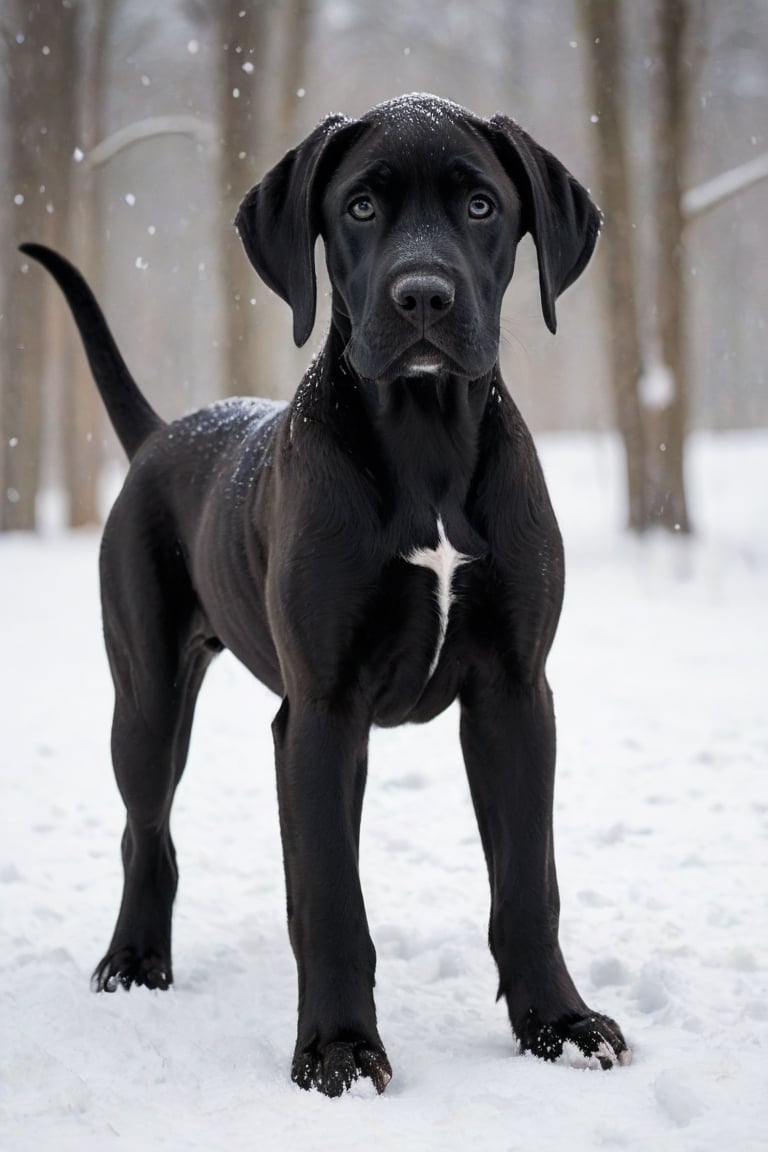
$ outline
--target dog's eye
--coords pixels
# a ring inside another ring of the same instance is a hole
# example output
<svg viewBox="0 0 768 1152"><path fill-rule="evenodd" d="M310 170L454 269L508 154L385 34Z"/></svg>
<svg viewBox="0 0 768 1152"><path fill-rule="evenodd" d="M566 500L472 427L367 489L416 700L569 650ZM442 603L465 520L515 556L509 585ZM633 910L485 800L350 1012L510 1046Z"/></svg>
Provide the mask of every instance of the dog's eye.
<svg viewBox="0 0 768 1152"><path fill-rule="evenodd" d="M480 195L475 195L470 199L468 207L468 214L471 219L478 220L487 218L494 212L494 205L488 196Z"/></svg>
<svg viewBox="0 0 768 1152"><path fill-rule="evenodd" d="M365 222L372 220L375 216L375 210L371 201L366 197L358 197L349 205L348 212L356 220Z"/></svg>

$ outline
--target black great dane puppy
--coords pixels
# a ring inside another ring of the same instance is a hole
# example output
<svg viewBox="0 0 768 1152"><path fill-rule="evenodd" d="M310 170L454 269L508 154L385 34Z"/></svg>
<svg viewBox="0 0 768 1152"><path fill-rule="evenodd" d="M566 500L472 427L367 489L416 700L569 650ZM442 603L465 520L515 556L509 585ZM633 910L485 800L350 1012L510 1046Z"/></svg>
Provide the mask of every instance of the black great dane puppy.
<svg viewBox="0 0 768 1152"><path fill-rule="evenodd" d="M392 1074L377 1027L373 995L375 960L358 874L358 847L370 727L427 721L459 699L463 754L491 882L490 944L513 1029L523 1050L554 1060L568 1040L604 1067L630 1060L619 1026L587 1008L567 971L558 941L559 905L552 836L555 726L545 667L564 593L561 539L529 432L502 382L498 365L500 308L521 237L530 232L537 248L543 318L554 333L556 298L581 274L595 246L601 217L588 195L557 160L504 115L485 120L431 96L408 96L380 105L359 119L328 117L246 195L235 221L248 256L265 282L292 307L296 343L309 338L315 315L314 241L323 236L333 295L330 334L289 405L234 399L166 425L151 409L126 369L90 290L69 263L39 245L23 249L53 273L69 300L107 410L132 464L104 532L101 560L104 629L116 695L111 751L128 818L123 839L124 892L112 943L93 976L97 990L136 983L163 989L172 982L170 925L178 871L168 825L174 790L184 769L196 696L210 659L225 646L283 700L273 724L290 936L298 968L298 1032L292 1075L297 1084L337 1096L361 1073L382 1092Z"/></svg>

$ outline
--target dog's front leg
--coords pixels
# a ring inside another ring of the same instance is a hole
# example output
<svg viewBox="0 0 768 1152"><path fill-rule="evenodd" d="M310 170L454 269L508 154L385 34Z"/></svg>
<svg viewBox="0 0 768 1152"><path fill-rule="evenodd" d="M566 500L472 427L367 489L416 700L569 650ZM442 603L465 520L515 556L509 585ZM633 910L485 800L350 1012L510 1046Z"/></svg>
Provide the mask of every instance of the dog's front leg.
<svg viewBox="0 0 768 1152"><path fill-rule="evenodd" d="M370 1078L380 1093L391 1079L391 1069L378 1034L373 994L376 955L368 929L358 870L359 829L366 773L368 726L351 718L354 710L321 704L299 705L285 698L273 724L290 936L297 964L299 990L298 1033L291 1077L303 1088L315 1087L329 1096L339 1096L359 1074Z"/></svg>
<svg viewBox="0 0 768 1152"><path fill-rule="evenodd" d="M555 728L551 694L545 679L523 684L500 670L472 683L462 695L461 740L491 883L490 946L500 972L499 994L506 998L511 1023L523 1050L554 1061L562 1052L565 1041L570 1041L604 1068L628 1062L630 1054L619 1027L609 1018L592 1012L581 998L567 970L558 942L559 898L554 856L552 822L555 757Z"/></svg>

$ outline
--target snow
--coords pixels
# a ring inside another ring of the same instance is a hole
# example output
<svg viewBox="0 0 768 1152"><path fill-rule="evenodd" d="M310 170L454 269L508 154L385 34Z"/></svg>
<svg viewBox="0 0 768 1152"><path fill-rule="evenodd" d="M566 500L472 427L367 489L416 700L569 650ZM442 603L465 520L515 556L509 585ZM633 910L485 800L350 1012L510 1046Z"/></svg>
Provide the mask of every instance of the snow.
<svg viewBox="0 0 768 1152"><path fill-rule="evenodd" d="M556 840L563 909L560 940L584 998L619 1020L633 1049L633 1064L606 1073L518 1056L502 1004L494 1004L495 974L486 945L487 881L459 753L454 711L427 727L378 732L374 735L362 843L363 885L378 956L377 1012L395 1076L382 1098L362 1081L341 1101L301 1092L288 1078L295 1021L295 974L287 937L269 726L277 702L226 655L218 660L202 693L190 759L173 814L182 877L175 921L175 988L167 993L90 994L88 976L108 943L119 900L121 807L109 765L110 682L101 643L96 568L98 540L92 533L0 538L2 752L0 756L0 1144L4 1152L124 1149L398 1149L681 1149L763 1149L768 1116L766 1044L767 836L768 434L698 435L691 444L691 483L698 538L633 542L619 532L618 453L610 438L544 438L542 456L565 535L568 575L565 612L549 668L560 724Z"/></svg>
<svg viewBox="0 0 768 1152"><path fill-rule="evenodd" d="M647 364L638 384L638 391L642 406L649 410L653 409L661 411L673 402L675 394L675 383L674 376L669 366L658 359L653 359Z"/></svg>

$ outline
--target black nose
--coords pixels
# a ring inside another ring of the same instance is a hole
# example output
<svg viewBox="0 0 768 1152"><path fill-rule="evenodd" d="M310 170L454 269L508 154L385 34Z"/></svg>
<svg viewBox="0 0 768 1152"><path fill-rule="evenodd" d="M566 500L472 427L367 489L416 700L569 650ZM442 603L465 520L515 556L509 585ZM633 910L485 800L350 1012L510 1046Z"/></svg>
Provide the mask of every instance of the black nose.
<svg viewBox="0 0 768 1152"><path fill-rule="evenodd" d="M407 319L417 327L429 327L444 315L453 305L455 293L454 285L443 276L432 274L411 273L400 276L392 283L391 296L399 311L403 313Z"/></svg>

